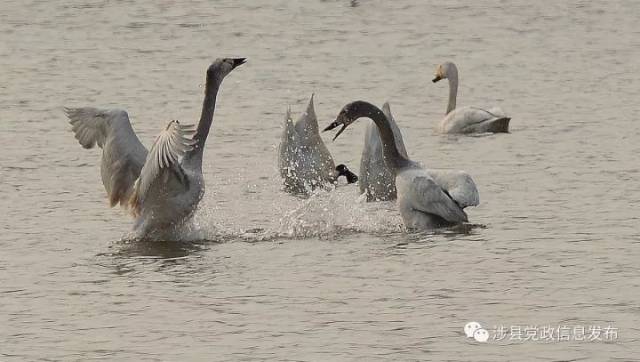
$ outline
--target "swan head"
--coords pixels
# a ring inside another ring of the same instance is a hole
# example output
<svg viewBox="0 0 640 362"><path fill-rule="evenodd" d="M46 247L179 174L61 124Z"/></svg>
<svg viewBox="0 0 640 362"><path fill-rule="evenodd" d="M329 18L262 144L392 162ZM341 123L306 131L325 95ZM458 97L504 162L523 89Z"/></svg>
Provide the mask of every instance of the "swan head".
<svg viewBox="0 0 640 362"><path fill-rule="evenodd" d="M232 70L246 62L246 58L218 58L211 64L207 70L207 75L217 77L221 79L228 75Z"/></svg>
<svg viewBox="0 0 640 362"><path fill-rule="evenodd" d="M348 184L354 183L358 181L358 176L349 170L346 165L342 164L338 164L340 165L336 166L337 177L341 176L345 176L346 179Z"/></svg>
<svg viewBox="0 0 640 362"><path fill-rule="evenodd" d="M373 109L371 104L363 101L356 101L346 105L342 108L335 121L333 121L330 125L326 127L323 131L328 131L333 129L341 125L343 126L336 134L333 139L333 140L337 139L340 134L350 125L355 122L358 118L365 117L371 117Z"/></svg>
<svg viewBox="0 0 640 362"><path fill-rule="evenodd" d="M443 79L446 79L454 73L454 71L457 75L457 69L454 63L450 62L446 62L441 64L436 68L435 76L431 82L435 83Z"/></svg>

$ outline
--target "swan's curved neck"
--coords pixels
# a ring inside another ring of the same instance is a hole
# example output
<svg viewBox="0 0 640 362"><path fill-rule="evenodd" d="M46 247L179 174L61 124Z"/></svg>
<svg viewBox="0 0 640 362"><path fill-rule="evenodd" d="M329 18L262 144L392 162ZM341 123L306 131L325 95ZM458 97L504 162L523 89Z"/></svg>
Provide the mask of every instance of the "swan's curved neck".
<svg viewBox="0 0 640 362"><path fill-rule="evenodd" d="M196 142L193 149L189 154L190 158L198 160L201 165L203 151L213 120L216 103L217 94L222 80L214 74L207 74L205 89L205 95L200 119L196 131L193 138Z"/></svg>
<svg viewBox="0 0 640 362"><path fill-rule="evenodd" d="M361 109L360 117L369 117L376 125L380 134L383 148L383 154L385 162L389 168L390 168L395 172L402 168L406 167L410 165L410 161L399 152L396 145L395 137L388 119L380 109L369 103L365 102L361 102Z"/></svg>
<svg viewBox="0 0 640 362"><path fill-rule="evenodd" d="M448 114L456 108L456 103L458 84L458 72L456 67L453 65L447 70L447 77L449 84L449 98L447 107L446 114Z"/></svg>

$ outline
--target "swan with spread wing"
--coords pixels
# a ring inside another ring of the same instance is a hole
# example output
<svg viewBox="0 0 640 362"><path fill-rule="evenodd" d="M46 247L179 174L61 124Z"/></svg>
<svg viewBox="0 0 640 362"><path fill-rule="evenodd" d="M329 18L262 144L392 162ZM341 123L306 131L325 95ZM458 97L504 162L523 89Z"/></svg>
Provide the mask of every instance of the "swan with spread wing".
<svg viewBox="0 0 640 362"><path fill-rule="evenodd" d="M320 135L312 94L306 110L295 123L292 119L290 109L286 110L285 122L278 152L278 165L283 182L285 191L296 194L307 194L316 189L330 187L337 183L338 177L344 176L349 184L357 182L359 177L353 173L343 164L336 166L333 158Z"/></svg>
<svg viewBox="0 0 640 362"><path fill-rule="evenodd" d="M397 192L397 204L404 223L407 229L414 230L425 230L468 222L468 218L464 208L479 205L479 199L478 192L473 179L463 171L455 172L433 173L417 162L411 160L398 149L394 132L389 121L383 111L368 102L360 101L355 101L344 106L333 123L326 127L326 131L342 126L334 138L338 137L347 127L362 117L370 118L374 123L379 133L382 146L383 159L386 166L393 174Z"/></svg>
<svg viewBox="0 0 640 362"><path fill-rule="evenodd" d="M395 173L384 159L382 139L376 123L370 122L367 128L360 169L360 192L366 194L367 201L389 201L397 198ZM425 170L435 182L460 202L468 206L476 206L479 202L479 196L470 175L463 171L447 169L435 169L429 168ZM396 148L401 156L408 159L409 157L404 143L402 134L391 112L390 106L387 101L383 106L382 111L388 122L393 135Z"/></svg>
<svg viewBox="0 0 640 362"><path fill-rule="evenodd" d="M181 124L177 121L171 121L159 134L149 151L143 146L133 129L126 111L117 109L101 109L89 107L79 108L64 108L76 137L82 147L89 149L97 145L102 149L101 176L111 206L119 205L130 209L135 219L134 229L139 236L146 237L157 231L167 230L185 221L193 214L204 194L204 181L202 171L203 150L212 124L218 91L224 78L234 69L245 62L245 58L221 58L216 60L208 67L206 75L205 95L200 119L197 127Z"/></svg>

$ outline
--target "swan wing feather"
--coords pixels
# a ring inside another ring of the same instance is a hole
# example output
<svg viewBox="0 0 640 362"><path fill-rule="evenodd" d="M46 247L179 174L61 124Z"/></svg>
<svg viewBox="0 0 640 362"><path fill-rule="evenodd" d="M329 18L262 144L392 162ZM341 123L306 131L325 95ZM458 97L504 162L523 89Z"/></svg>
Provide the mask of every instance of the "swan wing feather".
<svg viewBox="0 0 640 362"><path fill-rule="evenodd" d="M316 185L334 182L337 175L335 169L335 164L331 154L320 135L317 118L314 107L314 96L312 93L306 111L299 117L294 126L297 137L296 148L296 159L295 157L297 183L300 185L307 184L313 187Z"/></svg>
<svg viewBox="0 0 640 362"><path fill-rule="evenodd" d="M359 186L361 193L368 192L368 198L374 200L379 199L383 200L395 198L396 193L395 186L395 177L392 170L385 164L383 156L382 141L377 127L374 122L370 122L367 126L363 150L361 158ZM394 134L395 143L400 154L408 158L407 152L404 144L402 134L391 112L389 103L385 101L382 110L388 121Z"/></svg>
<svg viewBox="0 0 640 362"><path fill-rule="evenodd" d="M66 108L64 110L72 127L75 137L83 147L89 149L97 145L104 150L101 165L101 171L103 184L107 192L111 207L118 203L125 207L131 194L134 182L138 177L143 166L147 155L147 151L138 138L133 129L126 111L118 109L102 109L90 107Z"/></svg>
<svg viewBox="0 0 640 362"><path fill-rule="evenodd" d="M405 202L409 202L413 209L439 216L450 222L459 223L468 221L467 215L457 203L423 170L404 171L399 177L399 181L405 183L401 196Z"/></svg>
<svg viewBox="0 0 640 362"><path fill-rule="evenodd" d="M179 164L186 153L192 150L197 141L192 138L195 131L193 125L183 125L176 121L171 121L167 126L157 137L148 154L139 176L134 185L134 190L130 200L130 205L134 213L138 213L147 193L153 184L160 176L164 172L171 172L177 175L179 180L185 180L184 172Z"/></svg>
<svg viewBox="0 0 640 362"><path fill-rule="evenodd" d="M298 135L291 116L291 111L288 107L278 152L278 164L281 176L286 180L298 177L297 176L297 155L299 147L298 142Z"/></svg>
<svg viewBox="0 0 640 362"><path fill-rule="evenodd" d="M406 158L408 158L408 154L405 147L402 134L398 125L393 115L392 115L389 102L385 102L382 109L383 112L389 121L389 123L393 132L396 146L400 154ZM379 134L378 139L380 140ZM376 129L377 132L377 126Z"/></svg>
<svg viewBox="0 0 640 362"><path fill-rule="evenodd" d="M467 106L465 107L457 108L449 113L442 122L442 127L443 131L448 132L470 133L477 132L486 132L490 126L491 123L500 119L507 118L501 108L497 107L493 107L487 110L476 107Z"/></svg>
<svg viewBox="0 0 640 362"><path fill-rule="evenodd" d="M458 205L463 208L470 206L475 206L479 205L479 194L475 183L469 174L463 171L439 169L428 169L427 172L440 187L445 190Z"/></svg>

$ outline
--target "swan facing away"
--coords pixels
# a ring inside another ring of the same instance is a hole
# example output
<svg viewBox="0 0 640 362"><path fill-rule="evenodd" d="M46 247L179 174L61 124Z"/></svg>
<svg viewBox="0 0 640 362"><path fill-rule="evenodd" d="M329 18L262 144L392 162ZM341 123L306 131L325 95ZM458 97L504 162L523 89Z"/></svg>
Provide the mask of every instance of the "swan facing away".
<svg viewBox="0 0 640 362"><path fill-rule="evenodd" d="M112 207L119 203L122 207L129 207L135 219L134 229L139 237L153 236L155 232L166 231L188 219L196 209L204 193L204 181L202 173L202 161L204 146L212 124L218 90L224 78L234 69L245 62L245 58L225 58L215 60L207 69L204 101L200 120L196 128L172 120L159 134L149 151L141 143L133 129L126 111L117 109L79 108L64 108L76 138L83 147L89 149L97 145L102 148L101 177Z"/></svg>
<svg viewBox="0 0 640 362"><path fill-rule="evenodd" d="M284 181L284 189L288 192L302 194L306 194L317 188L327 187L336 183L339 176L345 176L348 183L354 183L358 181L358 177L342 164L335 166L333 158L330 153L320 135L317 118L315 112L312 94L306 110L294 124L289 109L287 110L283 132L279 148L279 157L278 162L280 173Z"/></svg>
<svg viewBox="0 0 640 362"><path fill-rule="evenodd" d="M485 110L480 108L467 106L468 107L456 108L456 103L458 84L458 71L456 65L451 62L445 62L437 67L433 81L435 83L443 79L448 79L449 83L449 99L445 117L440 124L440 132L445 133L495 133L508 132L509 123L511 118L506 116L500 107L493 107Z"/></svg>
<svg viewBox="0 0 640 362"><path fill-rule="evenodd" d="M345 105L338 115L336 120L327 127L324 131L330 130L343 125L334 138L338 137L347 127L361 117L366 117L372 119L378 129L381 138L384 161L387 166L394 174L397 191L397 204L406 228L412 230L423 230L463 223L468 221L467 215L463 209L468 206L475 206L479 204L479 198L477 189L471 177L462 172L449 172L453 177L448 177L444 174L434 175L418 163L401 154L396 146L395 136L388 119L380 109L369 103L362 101L357 101Z"/></svg>

